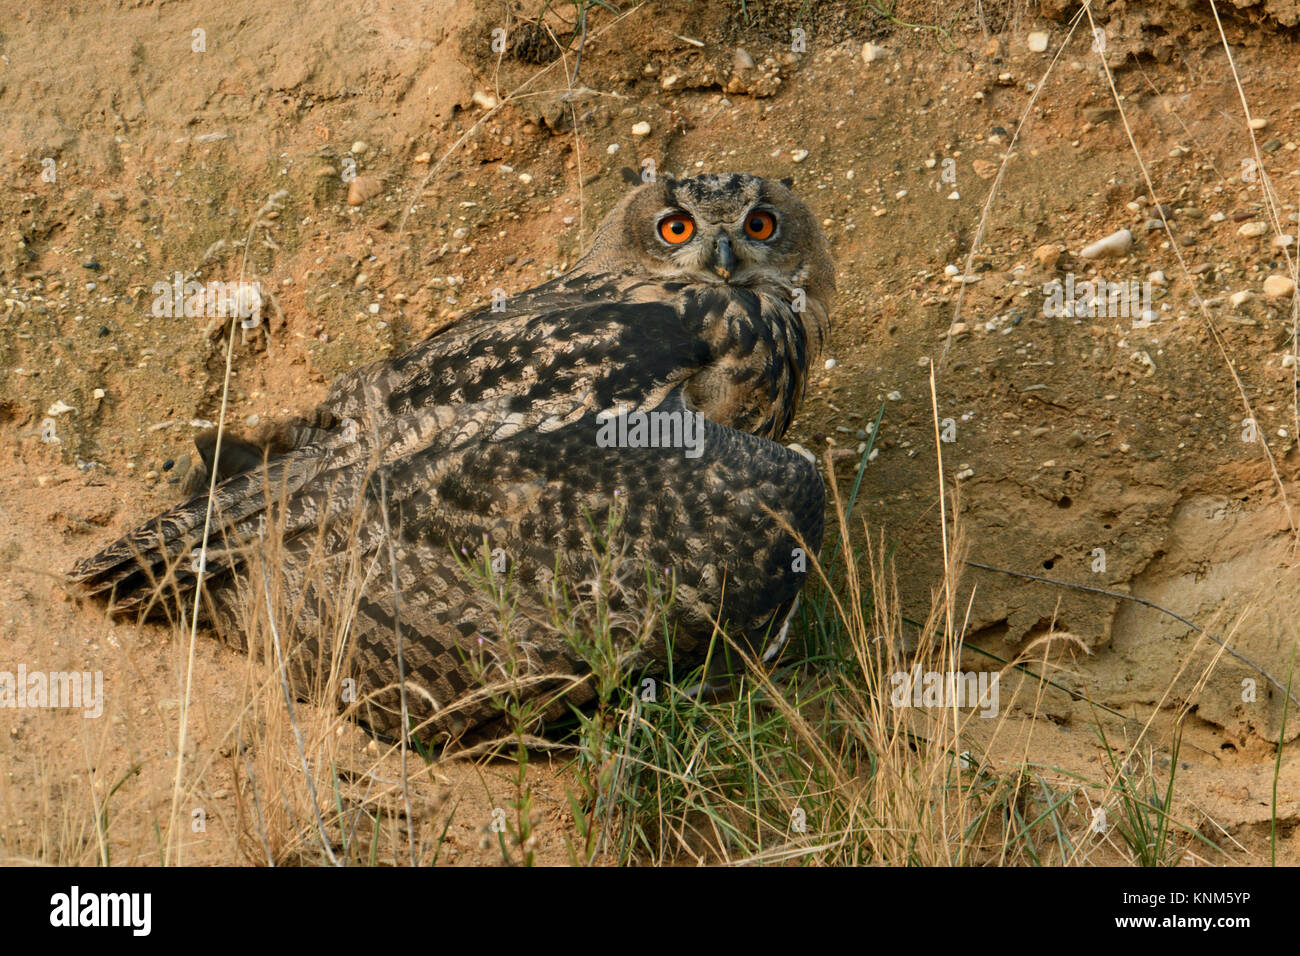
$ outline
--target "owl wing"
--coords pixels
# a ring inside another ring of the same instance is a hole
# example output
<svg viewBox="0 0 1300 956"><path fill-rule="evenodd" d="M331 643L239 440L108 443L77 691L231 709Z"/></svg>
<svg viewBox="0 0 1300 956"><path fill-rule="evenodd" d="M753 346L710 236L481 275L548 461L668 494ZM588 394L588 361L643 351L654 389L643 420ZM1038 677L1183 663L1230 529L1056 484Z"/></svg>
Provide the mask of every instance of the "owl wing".
<svg viewBox="0 0 1300 956"><path fill-rule="evenodd" d="M763 311L756 297L740 301L715 293L677 295L662 283L631 283L588 277L538 288L500 314L485 310L394 360L373 364L341 378L308 423L295 426L296 443L260 468L222 480L215 490L210 552L204 574L219 618L240 630L233 577L270 526L284 530L283 588L297 603L302 641L296 658L306 680L330 658L328 622L352 613L359 673L380 711L369 720L378 729L392 724L394 711L381 692L397 679L396 647L406 648L405 672L427 689L432 713L482 683L483 668L502 670L492 648L495 616L463 565L487 544L501 549L522 589L535 597L523 610L528 665L534 673L581 671L573 650L542 626L536 599L557 569L575 575L591 568L589 544L619 498L627 504L622 527L637 568L656 567L677 583L678 646L689 657L721 622L758 641L797 593L802 573L795 571L794 549L820 545L824 492L815 466L778 444L702 416L697 421L702 439L698 456L660 447L602 447L596 442L603 412L612 408L695 416L689 390L702 369L714 368L737 337L761 354ZM112 592L121 611L146 606L165 574L181 595L193 590L197 570L185 560L201 539L209 504L205 493L179 505L77 565L72 574L92 592ZM478 723L497 705L481 700L456 719ZM761 366L732 376L763 382ZM663 659L664 650L650 648L646 660Z"/></svg>
<svg viewBox="0 0 1300 956"><path fill-rule="evenodd" d="M675 627L671 659L681 673L700 662L719 625L760 656L795 602L808 565L805 555L820 548L825 497L822 479L811 461L779 444L695 416L681 447L600 447L600 435L610 432L610 419L590 411L559 428L522 430L498 441L467 444L445 452L423 449L381 468L368 484L366 508L387 514L393 545L380 533L381 521L369 519L362 537L337 536L332 546L375 568L350 627L358 649L355 676L371 707L367 722L375 729L393 732L397 713L395 644L400 633L408 682L421 689L410 706L415 717L449 733L456 729L442 709L470 727L500 709L487 695L473 696L489 674L524 682L538 695L554 692L574 704L591 695L589 685L565 686L588 670L583 653L566 639L545 599L559 580L568 600L588 600L603 554L619 555L607 599L614 621L646 604L654 591L674 595L665 612ZM630 664L665 665L670 651L658 628L642 645L625 649ZM677 422L696 415L678 389L645 415L672 415ZM498 586L509 593L510 625L503 628ZM313 633L331 633L336 628L312 626Z"/></svg>
<svg viewBox="0 0 1300 956"><path fill-rule="evenodd" d="M206 559L205 575L212 578L240 563L240 546L254 540L273 517L286 537L342 521L354 513L370 472L422 451L429 460L478 442L491 444L528 429L550 430L600 408L655 401L710 361L710 346L699 339L698 328L712 319L665 302L663 286L598 276L560 279L524 294L499 312L485 308L395 359L376 362L340 377L309 419L293 423L266 445L282 450L268 457L265 468L236 474L219 482L212 499L211 549L225 554ZM193 585L198 573L189 556L200 544L210 509L205 482L202 491L75 565L70 575L89 595L112 593L119 611L136 610L153 600L158 582L170 576L181 594ZM211 449L203 457L224 478L229 460L248 456L237 439L215 461Z"/></svg>

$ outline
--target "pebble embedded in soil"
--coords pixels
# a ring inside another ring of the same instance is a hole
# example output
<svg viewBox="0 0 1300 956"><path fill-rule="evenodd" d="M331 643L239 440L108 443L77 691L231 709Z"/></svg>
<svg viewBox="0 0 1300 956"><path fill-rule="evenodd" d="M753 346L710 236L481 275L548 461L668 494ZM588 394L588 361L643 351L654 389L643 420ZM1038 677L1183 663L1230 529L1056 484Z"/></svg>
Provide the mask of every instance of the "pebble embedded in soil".
<svg viewBox="0 0 1300 956"><path fill-rule="evenodd" d="M1288 298L1294 294L1296 288L1295 283L1290 277L1278 275L1271 275L1264 281L1263 290L1266 296L1273 299Z"/></svg>
<svg viewBox="0 0 1300 956"><path fill-rule="evenodd" d="M349 185L347 200L348 205L355 207L363 204L381 193L383 188L382 182L376 177L366 175L354 178Z"/></svg>
<svg viewBox="0 0 1300 956"><path fill-rule="evenodd" d="M1033 251L1033 258L1045 269L1050 270L1055 269L1064 250L1059 244L1054 243L1042 244Z"/></svg>
<svg viewBox="0 0 1300 956"><path fill-rule="evenodd" d="M1125 228L1117 231L1087 246L1079 253L1079 257L1085 259L1093 259L1107 257L1121 256L1127 253L1132 246L1133 238L1131 232Z"/></svg>

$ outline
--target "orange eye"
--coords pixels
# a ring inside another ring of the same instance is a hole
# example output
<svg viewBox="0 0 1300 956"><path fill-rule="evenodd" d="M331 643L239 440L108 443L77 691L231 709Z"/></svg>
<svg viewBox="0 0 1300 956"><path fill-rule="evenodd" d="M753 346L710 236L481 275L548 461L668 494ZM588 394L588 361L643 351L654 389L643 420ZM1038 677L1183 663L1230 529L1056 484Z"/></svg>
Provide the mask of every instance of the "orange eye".
<svg viewBox="0 0 1300 956"><path fill-rule="evenodd" d="M674 214L666 217L660 221L658 228L661 238L671 244L681 244L690 239L694 231L694 223L690 216L683 214Z"/></svg>
<svg viewBox="0 0 1300 956"><path fill-rule="evenodd" d="M745 233L752 238L759 240L766 240L772 236L776 227L775 217L770 213L763 211L750 213L745 222Z"/></svg>

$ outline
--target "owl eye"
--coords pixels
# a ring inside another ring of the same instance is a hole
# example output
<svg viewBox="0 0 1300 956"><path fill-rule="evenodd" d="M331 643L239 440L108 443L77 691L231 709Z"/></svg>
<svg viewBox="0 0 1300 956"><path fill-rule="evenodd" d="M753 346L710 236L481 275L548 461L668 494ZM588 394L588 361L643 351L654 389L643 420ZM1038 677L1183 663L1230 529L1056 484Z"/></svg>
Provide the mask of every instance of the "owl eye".
<svg viewBox="0 0 1300 956"><path fill-rule="evenodd" d="M665 241L671 244L681 244L690 239L693 234L695 226L692 218L685 214L675 214L666 217L659 222L658 229L660 237Z"/></svg>
<svg viewBox="0 0 1300 956"><path fill-rule="evenodd" d="M776 227L776 219L771 213L764 211L750 213L745 222L745 232L749 237L759 240L766 240L772 236Z"/></svg>

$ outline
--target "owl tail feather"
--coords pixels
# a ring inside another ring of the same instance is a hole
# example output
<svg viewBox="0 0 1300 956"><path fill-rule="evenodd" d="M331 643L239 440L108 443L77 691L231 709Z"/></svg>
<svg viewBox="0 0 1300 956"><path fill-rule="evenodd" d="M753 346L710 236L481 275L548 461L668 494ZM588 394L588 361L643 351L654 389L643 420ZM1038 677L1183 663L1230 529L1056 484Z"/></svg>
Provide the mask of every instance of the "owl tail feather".
<svg viewBox="0 0 1300 956"><path fill-rule="evenodd" d="M291 454L267 458L264 449L233 436L223 435L219 460L215 452L215 434L202 434L195 441L204 463L193 470L198 476L188 476L187 489L202 487L204 491L162 513L73 567L70 576L85 595L107 598L116 613L144 611L156 602L163 588L180 596L192 595L202 566L205 580L214 581L241 564L246 545L264 535L270 521L270 501L294 494L317 472L321 449L300 449ZM215 470L218 481L211 495L210 520L207 478ZM202 549L205 524L208 529L206 550Z"/></svg>

